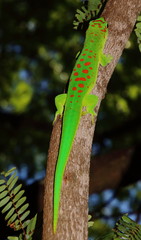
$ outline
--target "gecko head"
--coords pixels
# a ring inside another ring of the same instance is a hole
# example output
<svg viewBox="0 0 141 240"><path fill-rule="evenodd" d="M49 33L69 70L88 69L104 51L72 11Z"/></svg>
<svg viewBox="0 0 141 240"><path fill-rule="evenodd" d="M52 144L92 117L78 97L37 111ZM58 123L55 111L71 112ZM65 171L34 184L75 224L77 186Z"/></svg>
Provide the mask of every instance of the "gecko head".
<svg viewBox="0 0 141 240"><path fill-rule="evenodd" d="M92 33L91 34L94 32L97 33L95 32L100 32L105 35L107 35L108 29L108 24L102 16L101 18L95 19L97 20L92 20L89 22L89 26L88 31Z"/></svg>

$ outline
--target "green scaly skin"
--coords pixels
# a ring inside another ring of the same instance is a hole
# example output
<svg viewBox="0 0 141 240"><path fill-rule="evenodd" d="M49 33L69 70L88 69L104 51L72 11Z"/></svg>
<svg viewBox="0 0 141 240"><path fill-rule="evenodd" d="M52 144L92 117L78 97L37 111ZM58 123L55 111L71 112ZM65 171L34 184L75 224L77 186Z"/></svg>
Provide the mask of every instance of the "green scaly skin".
<svg viewBox="0 0 141 240"><path fill-rule="evenodd" d="M90 113L92 117L92 123L94 120L94 116L97 114L93 111L98 102L98 97L94 95L90 95L90 93L94 87L96 83L98 73L98 69L99 65L105 66L111 61L112 57L109 55L104 55L103 51L108 34L107 23L103 18L98 18L100 19L90 21L89 26L86 32L86 37L82 51L77 60L71 75L69 84L68 93L59 95L55 98L55 102L57 110L55 117L55 121L58 115L63 115L63 123L61 140L58 158L56 167L54 185L54 202L53 225L53 232L56 233L58 220L60 199L61 193L61 188L65 169L72 147L76 133L80 120L82 114ZM82 108L85 106L86 108L86 112L82 112ZM64 114L62 113L64 109Z"/></svg>

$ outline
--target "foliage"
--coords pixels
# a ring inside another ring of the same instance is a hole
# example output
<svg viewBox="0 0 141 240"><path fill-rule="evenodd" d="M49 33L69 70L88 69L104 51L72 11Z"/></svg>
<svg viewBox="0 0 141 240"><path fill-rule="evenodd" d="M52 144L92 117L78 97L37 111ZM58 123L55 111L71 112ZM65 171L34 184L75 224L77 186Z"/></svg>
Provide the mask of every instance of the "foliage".
<svg viewBox="0 0 141 240"><path fill-rule="evenodd" d="M115 226L112 230L107 228L107 233L103 234L105 228L101 229L101 231L98 235L100 236L96 237L96 240L123 240L121 239L128 240L140 240L141 238L141 225L138 224L127 216L127 214L125 214L119 219ZM88 227L93 227L94 230L95 228L95 224L91 222L91 225Z"/></svg>
<svg viewBox="0 0 141 240"><path fill-rule="evenodd" d="M140 53L141 51L141 17L140 15L137 19L136 27L135 32L137 37L137 41L139 46Z"/></svg>
<svg viewBox="0 0 141 240"><path fill-rule="evenodd" d="M36 215L31 219L27 219L28 215L30 214L30 210L27 210L30 204L26 203L26 198L24 195L25 190L21 190L22 186L22 184L18 185L16 184L18 180L18 178L16 175L16 171L15 173L16 168L13 168L6 172L3 171L1 174L4 178L0 180L0 206L2 209L2 214L6 213L5 220L6 222L7 220L7 225L15 231L23 230L22 231L22 233L18 236L20 237L8 237L9 240L32 240L32 235L33 235L36 223L37 215Z"/></svg>
<svg viewBox="0 0 141 240"><path fill-rule="evenodd" d="M76 10L77 13L75 15L76 20L73 21L74 27L74 29L77 29L79 25L85 22L86 21L88 21L97 17L98 17L99 14L104 2L106 2L106 0L100 0L92 1L94 0L89 0L87 4L88 4L87 8L84 6L81 7L81 10L79 9Z"/></svg>
<svg viewBox="0 0 141 240"><path fill-rule="evenodd" d="M140 240L141 238L141 225L138 224L132 220L126 215L125 215L121 217L117 223L115 228L114 231L115 232L114 235L114 240L119 240L121 239L130 240L128 239L133 240Z"/></svg>

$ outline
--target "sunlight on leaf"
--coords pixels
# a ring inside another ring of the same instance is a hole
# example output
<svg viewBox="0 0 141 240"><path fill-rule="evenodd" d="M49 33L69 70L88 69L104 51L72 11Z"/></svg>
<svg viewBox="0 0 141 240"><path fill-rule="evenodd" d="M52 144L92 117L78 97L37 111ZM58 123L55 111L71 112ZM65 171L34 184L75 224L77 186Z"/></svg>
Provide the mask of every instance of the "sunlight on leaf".
<svg viewBox="0 0 141 240"><path fill-rule="evenodd" d="M115 95L111 94L109 94L107 100L108 100L107 103L109 106L109 107L113 107L111 108L118 110L116 111L121 112L127 115L130 113L130 109L128 105L128 102L122 97L116 94Z"/></svg>
<svg viewBox="0 0 141 240"><path fill-rule="evenodd" d="M44 46L39 46L38 51L39 56L43 59L45 60L49 60L50 57L47 50Z"/></svg>
<svg viewBox="0 0 141 240"><path fill-rule="evenodd" d="M33 93L32 89L30 85L23 81L20 81L16 86L12 93L12 95L10 99L10 104L15 108L13 109L17 112L21 112L25 111L32 98Z"/></svg>
<svg viewBox="0 0 141 240"><path fill-rule="evenodd" d="M122 112L126 114L129 114L130 110L128 106L128 104L126 100L124 98L120 97L117 99L117 103L116 106L117 104L117 109Z"/></svg>
<svg viewBox="0 0 141 240"><path fill-rule="evenodd" d="M132 43L129 39L126 44L125 49L129 49L131 46Z"/></svg>
<svg viewBox="0 0 141 240"><path fill-rule="evenodd" d="M138 97L141 93L141 89L139 89L139 87L135 85L130 85L130 87L129 85L127 89L126 92L127 90L127 95L132 99L134 100L138 98Z"/></svg>

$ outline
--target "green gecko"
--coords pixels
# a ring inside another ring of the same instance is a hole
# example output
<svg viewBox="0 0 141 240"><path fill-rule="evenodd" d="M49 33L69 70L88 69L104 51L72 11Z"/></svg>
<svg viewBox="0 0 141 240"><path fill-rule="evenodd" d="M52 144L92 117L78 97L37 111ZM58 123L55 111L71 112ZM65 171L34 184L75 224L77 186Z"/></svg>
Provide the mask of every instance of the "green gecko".
<svg viewBox="0 0 141 240"><path fill-rule="evenodd" d="M112 57L109 55L104 55L103 51L108 34L107 23L102 16L100 19L90 21L89 26L86 32L86 37L83 48L76 62L69 81L68 93L56 96L55 101L56 106L57 110L55 116L55 121L58 115L63 115L63 122L61 139L59 153L56 167L54 183L54 201L53 224L53 232L56 233L59 214L59 207L61 195L61 188L65 169L72 147L76 134L78 127L80 121L81 115L89 113L92 117L92 123L96 114L94 110L98 102L98 97L94 95L90 95L90 93L94 87L96 83L98 73L98 69L99 65L105 66L111 61ZM86 112L81 111L83 107L86 107Z"/></svg>

